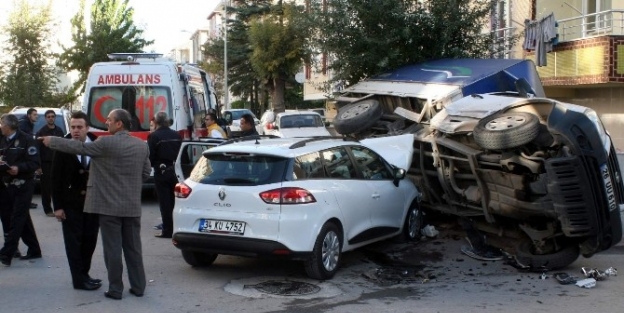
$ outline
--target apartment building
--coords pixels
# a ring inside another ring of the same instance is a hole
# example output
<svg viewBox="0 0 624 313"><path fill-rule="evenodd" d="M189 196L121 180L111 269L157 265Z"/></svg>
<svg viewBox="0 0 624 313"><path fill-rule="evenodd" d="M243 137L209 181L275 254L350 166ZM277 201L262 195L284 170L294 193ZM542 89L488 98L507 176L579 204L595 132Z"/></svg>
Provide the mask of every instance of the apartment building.
<svg viewBox="0 0 624 313"><path fill-rule="evenodd" d="M563 101L590 107L596 111L610 133L616 147L624 147L624 0L532 0L533 16L536 21L548 14L553 13L557 22L558 43L551 52L547 54L547 66L537 67L547 96ZM528 52L526 58L534 58L534 54Z"/></svg>

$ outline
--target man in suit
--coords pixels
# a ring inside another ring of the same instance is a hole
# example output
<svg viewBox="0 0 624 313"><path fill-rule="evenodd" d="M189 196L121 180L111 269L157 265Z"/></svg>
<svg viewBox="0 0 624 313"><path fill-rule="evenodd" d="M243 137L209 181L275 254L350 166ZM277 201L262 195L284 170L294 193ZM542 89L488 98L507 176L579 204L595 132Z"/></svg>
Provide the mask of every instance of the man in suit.
<svg viewBox="0 0 624 313"><path fill-rule="evenodd" d="M50 136L41 138L42 142L53 150L82 155L88 155L91 159L84 212L98 214L105 262L108 271L109 289L104 293L107 298L121 300L124 286L122 279L123 268L122 251L125 258L130 286L129 292L139 297L143 295L146 284L145 273L143 264L140 231L142 183L148 179L150 174L149 150L147 144L142 140L130 135L131 117L128 111L121 109L115 109L108 114L106 125L111 136L101 136L92 142L86 142Z"/></svg>
<svg viewBox="0 0 624 313"><path fill-rule="evenodd" d="M63 237L74 289L89 290L95 290L101 287L101 280L91 278L89 272L91 265L92 256L96 247L99 228L98 215L83 212L86 194L89 169L89 157L85 155L76 155L57 151L53 154L50 170L51 191L54 205L54 215L62 224ZM85 113L79 111L72 114L70 122L70 134L64 137L84 142L92 142L96 140L96 136L88 132L88 118Z"/></svg>
<svg viewBox="0 0 624 313"><path fill-rule="evenodd" d="M154 170L155 187L158 195L159 205L163 224L161 233L155 236L162 238L172 238L173 228L173 223L172 214L174 207L175 199L174 192L175 186L178 181L175 174L173 164L177 157L181 144L182 139L179 133L169 128L168 115L164 112L158 112L155 116L154 121L157 129L148 136L147 141L150 152L150 161Z"/></svg>
<svg viewBox="0 0 624 313"><path fill-rule="evenodd" d="M32 136L23 132L18 129L18 118L12 114L4 114L0 119L2 137L0 141L1 170L0 175L5 186L0 192L0 214L5 235L4 245L0 251L0 265L10 266L13 257L17 251L20 237L28 247L27 254L19 258L23 260L42 258L41 250L29 212L29 204L31 203L35 185L34 178L35 171L40 167L39 158L39 151L37 143Z"/></svg>

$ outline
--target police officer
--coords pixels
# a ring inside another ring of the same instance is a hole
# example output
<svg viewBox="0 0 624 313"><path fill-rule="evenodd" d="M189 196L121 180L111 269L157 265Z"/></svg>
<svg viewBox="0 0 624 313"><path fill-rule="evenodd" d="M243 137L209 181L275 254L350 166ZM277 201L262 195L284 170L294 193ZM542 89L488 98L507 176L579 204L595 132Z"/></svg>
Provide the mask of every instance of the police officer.
<svg viewBox="0 0 624 313"><path fill-rule="evenodd" d="M0 117L0 127L2 135L0 139L0 155L2 159L0 166L0 175L5 186L0 201L0 211L2 215L2 226L8 225L8 234L5 239L4 245L0 250L0 264L10 267L12 257L17 250L20 237L28 247L27 254L19 258L23 260L42 258L41 250L29 212L29 206L32 200L35 185L34 178L34 173L40 166L38 145L32 136L18 130L18 120L16 116L11 114L5 114Z"/></svg>
<svg viewBox="0 0 624 313"><path fill-rule="evenodd" d="M177 182L173 165L180 149L182 139L179 133L169 128L169 120L166 112L160 112L155 114L154 121L156 128L148 137L147 141L149 148L150 155L149 156L151 164L154 169L154 177L156 190L158 197L162 220L163 221L162 232L155 237L163 238L172 238L173 226L172 214L175 200L174 193L174 189Z"/></svg>

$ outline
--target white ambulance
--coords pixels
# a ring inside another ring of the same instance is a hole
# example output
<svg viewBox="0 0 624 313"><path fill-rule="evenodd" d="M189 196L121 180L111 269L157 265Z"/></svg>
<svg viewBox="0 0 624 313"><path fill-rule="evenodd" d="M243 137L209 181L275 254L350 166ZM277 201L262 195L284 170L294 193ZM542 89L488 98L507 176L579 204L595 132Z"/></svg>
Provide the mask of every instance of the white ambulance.
<svg viewBox="0 0 624 313"><path fill-rule="evenodd" d="M147 140L150 122L156 112L165 111L172 120L171 128L179 132L185 140L206 136L206 130L202 124L207 110L217 106L213 83L206 72L191 64L180 64L159 54L147 53L114 53L108 55L112 61L95 63L90 69L87 80L82 109L88 116L92 131L99 135L107 135L106 118L111 110L121 108L130 112L133 118L131 135Z"/></svg>

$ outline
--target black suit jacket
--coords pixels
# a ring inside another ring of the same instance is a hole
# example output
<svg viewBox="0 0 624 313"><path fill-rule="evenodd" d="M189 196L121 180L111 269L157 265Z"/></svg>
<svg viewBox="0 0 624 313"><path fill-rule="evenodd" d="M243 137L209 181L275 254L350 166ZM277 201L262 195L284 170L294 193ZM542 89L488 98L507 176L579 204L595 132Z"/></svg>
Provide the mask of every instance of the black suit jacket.
<svg viewBox="0 0 624 313"><path fill-rule="evenodd" d="M54 210L72 210L83 211L87 187L88 175L88 169L83 168L79 160L77 155L59 151L55 151L52 160L51 182L52 198ZM93 141L97 138L94 134L88 133L89 138ZM65 138L72 138L68 134Z"/></svg>

